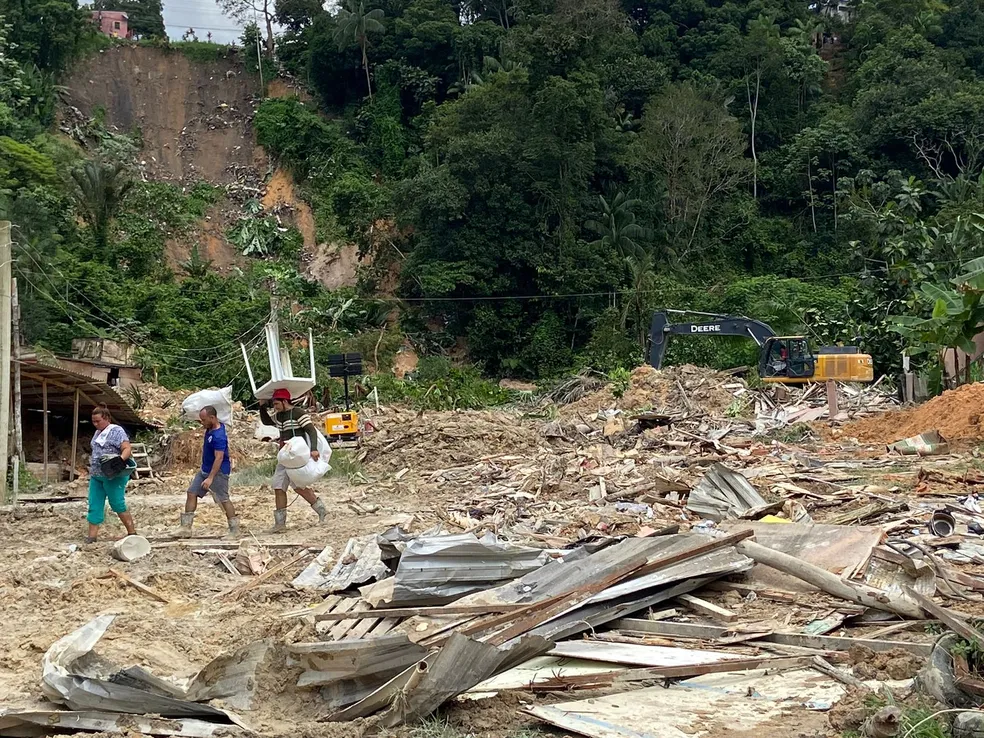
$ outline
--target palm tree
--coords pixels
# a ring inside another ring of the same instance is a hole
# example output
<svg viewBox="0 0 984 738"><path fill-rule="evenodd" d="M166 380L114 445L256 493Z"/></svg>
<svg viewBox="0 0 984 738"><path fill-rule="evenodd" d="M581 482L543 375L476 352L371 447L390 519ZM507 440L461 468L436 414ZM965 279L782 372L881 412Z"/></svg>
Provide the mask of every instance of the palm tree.
<svg viewBox="0 0 984 738"><path fill-rule="evenodd" d="M80 216L92 228L96 246L104 257L108 255L109 228L112 220L133 184L124 166L120 163L111 163L89 160L71 172L72 180L74 185L73 194Z"/></svg>
<svg viewBox="0 0 984 738"><path fill-rule="evenodd" d="M370 101L372 101L371 81L368 66L367 50L369 33L383 33L385 28L382 22L385 15L384 11L380 9L366 10L365 0L345 0L343 7L339 9L336 21L337 27L333 38L341 51L354 42L360 46L362 54L362 63L366 76Z"/></svg>
<svg viewBox="0 0 984 738"><path fill-rule="evenodd" d="M587 220L585 227L601 237L592 244L615 249L623 257L638 256L645 251L640 242L651 239L651 232L635 222L635 215L631 210L642 205L641 200L630 198L625 192L619 192L610 203L604 196L599 196L602 209L602 218L598 220Z"/></svg>

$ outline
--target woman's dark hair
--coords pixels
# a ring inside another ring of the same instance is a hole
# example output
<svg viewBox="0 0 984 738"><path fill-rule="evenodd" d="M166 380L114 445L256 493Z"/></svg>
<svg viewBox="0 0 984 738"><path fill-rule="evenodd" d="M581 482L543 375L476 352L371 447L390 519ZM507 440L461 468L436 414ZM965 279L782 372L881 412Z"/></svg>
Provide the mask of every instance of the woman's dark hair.
<svg viewBox="0 0 984 738"><path fill-rule="evenodd" d="M112 415L108 407L104 403L96 406L92 413L93 416L98 416L103 418L112 424L113 420Z"/></svg>

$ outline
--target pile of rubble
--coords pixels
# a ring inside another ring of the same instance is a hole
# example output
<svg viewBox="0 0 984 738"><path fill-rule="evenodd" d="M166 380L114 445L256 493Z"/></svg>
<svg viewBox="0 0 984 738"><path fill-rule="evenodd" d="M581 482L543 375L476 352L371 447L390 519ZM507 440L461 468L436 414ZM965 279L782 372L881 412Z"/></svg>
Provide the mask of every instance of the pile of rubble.
<svg viewBox="0 0 984 738"><path fill-rule="evenodd" d="M980 720L973 708L984 693L983 634L971 617L984 603L984 517L977 497L984 475L950 468L967 457L948 452L928 458L815 438L795 441L769 431L822 418L828 403L822 388L751 389L739 378L682 367L671 371L636 370L622 399L597 389L552 413L522 411L417 413L384 408L366 412L370 426L358 453L366 498L350 505L365 524L333 542L242 543L198 542L194 552L244 579L215 598L245 608L262 589L268 602L293 597L263 641L248 643L185 680L163 679L139 667L120 668L91 652L110 622L97 618L49 648L41 681L48 704L0 713L0 728L40 736L43 724L116 731L125 723L151 735L206 736L247 726L256 700L302 699L322 722L365 720L386 729L425 718L443 705L509 693L525 695L525 717L586 736L646 734L657 721L680 734L713 736L737 730L785 735L789 722L812 733L830 726L888 738L898 733L902 713L856 710L869 694L889 695L891 706L926 699L958 712L953 735ZM851 419L893 405L890 394L877 388L841 388L840 409ZM415 511L384 518L369 503L395 504L410 497ZM154 588L115 572L126 583L153 597ZM252 429L246 415L233 424Z"/></svg>
<svg viewBox="0 0 984 738"><path fill-rule="evenodd" d="M843 435L855 437L864 442L891 443L899 439L917 435L932 429L938 430L945 439L951 440L974 441L984 440L984 383L966 384L946 392L918 406L863 419L846 425L842 430Z"/></svg>

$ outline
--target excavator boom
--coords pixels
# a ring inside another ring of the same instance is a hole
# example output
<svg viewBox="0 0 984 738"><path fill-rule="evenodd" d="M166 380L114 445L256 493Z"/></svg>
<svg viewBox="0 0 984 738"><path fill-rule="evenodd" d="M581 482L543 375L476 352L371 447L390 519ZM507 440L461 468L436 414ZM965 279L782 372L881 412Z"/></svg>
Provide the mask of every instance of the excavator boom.
<svg viewBox="0 0 984 738"><path fill-rule="evenodd" d="M707 313L699 313L667 310L653 314L651 328L650 364L657 369L661 368L667 345L669 336L678 335L737 336L754 340L759 346L763 346L768 339L776 335L770 326L760 321L740 316L732 316ZM669 322L669 313L705 316L715 318L714 321L699 323L685 323L673 324Z"/></svg>

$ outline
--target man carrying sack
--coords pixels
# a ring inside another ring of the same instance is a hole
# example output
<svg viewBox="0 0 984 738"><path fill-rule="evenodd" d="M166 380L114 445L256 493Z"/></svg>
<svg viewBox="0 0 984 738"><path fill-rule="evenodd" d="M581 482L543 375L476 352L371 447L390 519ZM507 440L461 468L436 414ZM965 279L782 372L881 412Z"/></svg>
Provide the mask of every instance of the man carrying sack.
<svg viewBox="0 0 984 738"><path fill-rule="evenodd" d="M219 421L215 406L207 405L199 413L199 420L205 430L201 468L192 481L187 491L185 511L181 516L181 523L176 535L180 537L191 537L198 500L211 493L215 501L222 506L227 518L229 530L227 538L238 538L240 533L239 519L231 502L229 486L231 469L229 454L228 438L225 425Z"/></svg>
<svg viewBox="0 0 984 738"><path fill-rule="evenodd" d="M279 443L280 447L295 437L305 438L312 459L317 462L320 457L318 449L318 434L309 414L304 408L293 406L290 393L287 389L276 389L273 394L274 415L271 417L263 400L260 404L260 416L263 423L277 428L280 432ZM270 532L277 533L286 531L287 499L287 486L293 487L299 496L309 503L319 518L319 523L323 523L328 513L323 502L311 488L297 488L289 478L286 467L279 462L273 476L272 485L275 491L275 504L274 525Z"/></svg>

